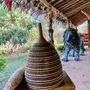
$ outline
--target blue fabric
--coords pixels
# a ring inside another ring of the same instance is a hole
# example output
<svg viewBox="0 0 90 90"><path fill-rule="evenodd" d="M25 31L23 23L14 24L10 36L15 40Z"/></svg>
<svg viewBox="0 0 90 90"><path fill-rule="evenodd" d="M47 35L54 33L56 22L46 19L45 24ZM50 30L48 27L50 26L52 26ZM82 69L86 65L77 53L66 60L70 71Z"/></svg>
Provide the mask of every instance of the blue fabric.
<svg viewBox="0 0 90 90"><path fill-rule="evenodd" d="M76 51L75 56L75 60L78 61L80 60L80 57L79 53L80 49L79 46L76 45L75 48L75 53Z"/></svg>
<svg viewBox="0 0 90 90"><path fill-rule="evenodd" d="M75 57L75 50L72 48L69 53L69 56L74 57Z"/></svg>
<svg viewBox="0 0 90 90"><path fill-rule="evenodd" d="M80 39L80 55L85 55L85 53L84 42L81 36Z"/></svg>
<svg viewBox="0 0 90 90"><path fill-rule="evenodd" d="M76 44L72 44L73 41L70 41L69 43L70 38L74 36L72 36L72 31L70 29L65 31L63 36L64 40L62 41L64 41L65 51L64 56L62 60L64 61L68 61L69 52L73 49L74 49L73 53L71 54L75 53L75 60L79 61L78 60L80 59L79 52L80 48L79 45L80 39L81 38L77 37L77 40ZM78 35L77 34L77 36L78 36Z"/></svg>
<svg viewBox="0 0 90 90"><path fill-rule="evenodd" d="M82 37L79 36L80 42L79 46L80 44L80 55L84 56L85 54L84 42L82 38ZM70 56L74 57L75 56L75 52L74 48L72 48L69 53L69 57Z"/></svg>

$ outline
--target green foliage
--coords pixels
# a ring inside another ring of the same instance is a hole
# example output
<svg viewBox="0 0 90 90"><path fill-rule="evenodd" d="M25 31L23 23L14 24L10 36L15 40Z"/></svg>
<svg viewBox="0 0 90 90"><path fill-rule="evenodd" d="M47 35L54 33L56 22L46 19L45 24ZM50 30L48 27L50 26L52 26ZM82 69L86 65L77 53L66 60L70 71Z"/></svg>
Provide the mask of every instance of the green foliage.
<svg viewBox="0 0 90 90"><path fill-rule="evenodd" d="M27 24L29 25L26 25L28 31L32 29L32 24Z"/></svg>
<svg viewBox="0 0 90 90"><path fill-rule="evenodd" d="M37 31L34 27L30 32L30 40L34 41L35 39L36 41L39 35L38 30Z"/></svg>
<svg viewBox="0 0 90 90"><path fill-rule="evenodd" d="M4 56L0 55L0 71L4 69L6 65L6 60Z"/></svg>
<svg viewBox="0 0 90 90"><path fill-rule="evenodd" d="M8 42L12 36L12 33L9 31L5 31L6 32L3 32L1 37L3 37L1 38L5 41L4 45L5 44L7 40Z"/></svg>
<svg viewBox="0 0 90 90"><path fill-rule="evenodd" d="M17 44L23 45L21 44L26 43L29 35L27 31L18 29L12 29L11 31L12 35L12 39L11 37L12 41L12 42L14 45Z"/></svg>
<svg viewBox="0 0 90 90"><path fill-rule="evenodd" d="M28 51L31 47L27 44L23 45L23 47L21 49L21 53L24 53Z"/></svg>
<svg viewBox="0 0 90 90"><path fill-rule="evenodd" d="M30 46L33 40L34 41L36 38L37 40L37 32L35 26L36 28L36 22L34 22L32 17L29 15L25 14L25 13L20 11L20 9L16 9L12 8L12 16L13 24L11 21L10 11L9 13L6 7L4 7L4 4L1 5L0 6L0 47L4 48L0 50L0 53L3 54L5 53L5 55L9 55L10 55L12 50L12 54L15 50L16 47L17 49L17 44L19 46L22 47L24 49L20 52L24 52L28 50L28 46L26 47L24 47L24 43L25 45L29 39L30 41ZM19 47L18 48L19 51L20 49L21 51L21 48L19 49ZM6 52L7 50L7 54L6 53ZM8 52L9 51L11 52Z"/></svg>
<svg viewBox="0 0 90 90"><path fill-rule="evenodd" d="M0 34L0 46L2 43L6 43L5 42L2 36Z"/></svg>
<svg viewBox="0 0 90 90"><path fill-rule="evenodd" d="M58 52L62 53L64 50L64 45L56 45L56 48Z"/></svg>
<svg viewBox="0 0 90 90"><path fill-rule="evenodd" d="M65 51L64 50L64 46L60 46L56 48L61 52Z"/></svg>
<svg viewBox="0 0 90 90"><path fill-rule="evenodd" d="M3 2L1 6L0 4L0 15L5 16L6 13L8 12L6 8L5 10L5 4Z"/></svg>
<svg viewBox="0 0 90 90"><path fill-rule="evenodd" d="M23 49L20 48L19 50L23 50L20 52L24 52L27 51L29 46L38 39L38 28L36 28L37 26L37 22L34 22L37 20L33 20L33 18L29 15L23 12L18 8L19 9L15 9L12 7L12 19L11 17L10 11L9 13L7 9L4 5L4 2L1 6L0 4L0 47L1 45L4 46L5 50L4 51L5 53L6 47L8 48L7 50L10 51L11 51L12 48L15 47L14 49L18 47L16 47L18 43L20 47L25 48ZM49 35L48 31L48 27L46 18L42 15L40 17L40 22L42 23L43 29L43 34L45 38L46 39L48 40ZM56 32L59 32L61 29L58 27L57 29L57 23L53 26L56 26L52 29L54 29L55 33L54 31L54 40L55 44L57 44L61 43L62 40L61 39L57 33ZM28 43L28 46L24 47L24 44L27 44ZM57 49L60 50L59 46L58 45ZM11 20L11 18L13 22L12 24ZM10 47L11 44L11 48L9 48L8 47ZM57 31L55 31L56 28ZM28 42L26 41L29 41L29 44ZM8 42L8 45L7 44Z"/></svg>
<svg viewBox="0 0 90 90"><path fill-rule="evenodd" d="M28 39L29 35L27 31L16 28L11 29L13 30L4 31L2 34L1 36L0 34L0 44L4 44L2 43L6 44L7 41L11 41L13 45L18 44L23 45L21 44L26 43L27 39Z"/></svg>
<svg viewBox="0 0 90 90"><path fill-rule="evenodd" d="M4 44L4 46L7 42L8 41L14 45L18 44L23 45L21 44L26 43L30 35L28 31L31 30L34 25L33 20L31 16L24 14L26 13L20 12L20 10L19 9L15 10L16 9L12 9L13 11L12 10L12 15L13 23L11 23L10 19L11 19L9 11L8 13L5 7L4 9L4 5L1 5L0 7L0 11L2 10L3 12L3 14L0 12L0 41L0 45Z"/></svg>

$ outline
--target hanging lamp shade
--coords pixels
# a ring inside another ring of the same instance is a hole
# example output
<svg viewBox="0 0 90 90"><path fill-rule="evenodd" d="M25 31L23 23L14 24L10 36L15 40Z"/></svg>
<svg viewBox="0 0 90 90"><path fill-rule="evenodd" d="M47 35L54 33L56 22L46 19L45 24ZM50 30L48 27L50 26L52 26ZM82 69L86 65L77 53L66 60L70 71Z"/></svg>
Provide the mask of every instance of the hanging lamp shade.
<svg viewBox="0 0 90 90"><path fill-rule="evenodd" d="M42 31L41 23L39 23L39 38L38 42L33 45L29 53L28 61L25 69L25 77L28 87L32 89L33 90L46 90L55 88L59 86L63 81L63 75L62 66L60 60L60 58L55 49L53 46L54 45L52 45L44 39Z"/></svg>

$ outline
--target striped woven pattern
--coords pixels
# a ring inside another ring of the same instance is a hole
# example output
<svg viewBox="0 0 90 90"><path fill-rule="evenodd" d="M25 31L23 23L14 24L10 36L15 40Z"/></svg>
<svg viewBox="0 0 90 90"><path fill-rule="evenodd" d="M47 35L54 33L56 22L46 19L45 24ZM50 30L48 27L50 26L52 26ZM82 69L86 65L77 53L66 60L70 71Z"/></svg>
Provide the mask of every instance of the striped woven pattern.
<svg viewBox="0 0 90 90"><path fill-rule="evenodd" d="M54 47L48 42L44 39L42 31L42 26L40 22L38 26L39 30L39 39L37 43L35 43L29 53L29 56L27 65L25 71L25 77L27 84L29 87L30 88L33 90L45 90L52 89L59 86L63 81L63 76L61 63L59 57L59 56L56 51Z"/></svg>
<svg viewBox="0 0 90 90"><path fill-rule="evenodd" d="M61 63L59 57L59 56L56 51L55 49L50 43L46 42L47 43L36 43L32 48L29 53L28 63L27 64L25 71L25 77L27 84L31 89L36 90L45 90L52 89L59 86L62 83L63 79L62 68Z"/></svg>

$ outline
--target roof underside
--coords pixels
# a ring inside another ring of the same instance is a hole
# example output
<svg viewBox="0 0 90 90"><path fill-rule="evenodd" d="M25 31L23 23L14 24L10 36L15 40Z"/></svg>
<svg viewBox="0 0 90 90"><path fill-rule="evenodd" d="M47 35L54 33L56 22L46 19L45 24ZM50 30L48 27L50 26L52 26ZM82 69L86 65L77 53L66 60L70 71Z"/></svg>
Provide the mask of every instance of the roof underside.
<svg viewBox="0 0 90 90"><path fill-rule="evenodd" d="M83 23L86 19L87 21L87 17L80 11L82 10L88 14L89 16L90 14L90 0L47 0L48 2L49 3L61 12L69 18L72 22L73 23L76 25Z"/></svg>
<svg viewBox="0 0 90 90"><path fill-rule="evenodd" d="M41 14L50 12L49 11L49 10L53 11L53 18L55 18L64 22L66 21L67 22L69 18L73 24L78 25L89 19L90 21L90 0L21 0L22 2L19 3L21 3L20 6L24 5L22 6L27 9L26 10L26 11L30 9L31 9L30 12L31 10L33 14L35 12ZM18 0L12 0L15 1L20 1ZM25 1L27 1L26 3L25 5ZM85 13L80 12L82 11ZM87 17L88 15L88 19ZM22 3L23 1L23 4Z"/></svg>

